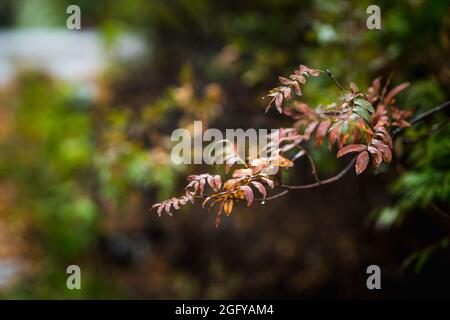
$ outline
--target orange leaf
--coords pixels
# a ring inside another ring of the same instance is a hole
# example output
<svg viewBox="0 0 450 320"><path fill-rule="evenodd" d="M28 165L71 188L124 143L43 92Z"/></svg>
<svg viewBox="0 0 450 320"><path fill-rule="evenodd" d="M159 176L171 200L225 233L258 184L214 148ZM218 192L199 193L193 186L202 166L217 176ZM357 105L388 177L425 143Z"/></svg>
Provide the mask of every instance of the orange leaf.
<svg viewBox="0 0 450 320"><path fill-rule="evenodd" d="M276 157L270 159L270 165L276 166L279 167L291 167L294 165L292 161L278 154Z"/></svg>
<svg viewBox="0 0 450 320"><path fill-rule="evenodd" d="M224 201L223 209L226 215L230 215L232 211L233 207L233 200L229 199Z"/></svg>
<svg viewBox="0 0 450 320"><path fill-rule="evenodd" d="M408 87L410 83L409 82L405 82L395 87L387 93L386 97L384 99L385 104L388 104L392 99L392 98L400 92Z"/></svg>
<svg viewBox="0 0 450 320"><path fill-rule="evenodd" d="M378 168L380 165L382 161L382 152L380 150L373 146L369 146L368 149L369 152L373 155L374 155L374 160L376 168Z"/></svg>
<svg viewBox="0 0 450 320"><path fill-rule="evenodd" d="M331 148L336 141L338 136L338 127L337 127L330 131L329 132L329 148L331 151Z"/></svg>
<svg viewBox="0 0 450 320"><path fill-rule="evenodd" d="M381 151L383 155L383 160L388 163L392 160L392 152L389 146L383 142L379 140L375 139L372 139L371 144Z"/></svg>
<svg viewBox="0 0 450 320"><path fill-rule="evenodd" d="M232 177L234 178L238 178L246 176L248 176L252 175L253 172L252 169L238 169L234 171Z"/></svg>
<svg viewBox="0 0 450 320"><path fill-rule="evenodd" d="M327 133L329 128L331 124L331 121L327 120L320 123L316 131L316 141L317 145L321 145L323 141L323 139Z"/></svg>
<svg viewBox="0 0 450 320"><path fill-rule="evenodd" d="M369 160L369 154L367 151L363 151L358 155L355 167L356 171L357 176L358 175L364 171L367 167Z"/></svg>
<svg viewBox="0 0 450 320"><path fill-rule="evenodd" d="M353 144L345 146L339 150L337 154L337 158L341 157L346 154L348 153L355 152L360 152L367 149L367 146L363 144Z"/></svg>

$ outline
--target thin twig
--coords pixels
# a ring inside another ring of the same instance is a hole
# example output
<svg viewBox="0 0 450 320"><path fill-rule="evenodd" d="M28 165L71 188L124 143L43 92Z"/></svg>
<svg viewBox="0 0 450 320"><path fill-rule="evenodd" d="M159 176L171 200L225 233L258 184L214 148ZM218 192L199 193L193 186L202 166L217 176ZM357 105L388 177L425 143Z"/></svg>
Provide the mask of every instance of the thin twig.
<svg viewBox="0 0 450 320"><path fill-rule="evenodd" d="M417 124L417 123L422 121L443 110L446 108L450 107L450 101L447 101L437 106L423 113L422 113L416 117L411 121L410 122L411 125ZM392 137L394 138L401 132L406 128L396 128L392 133Z"/></svg>
<svg viewBox="0 0 450 320"><path fill-rule="evenodd" d="M343 177L353 166L356 161L357 157L354 157L344 169L336 175L330 178L315 183L303 185L282 185L280 186L286 189L307 189L321 186L322 185L331 183L336 181Z"/></svg>
<svg viewBox="0 0 450 320"><path fill-rule="evenodd" d="M433 203L430 203L429 205L432 210L425 211L433 215L436 219L437 220L444 224L447 228L447 230L450 230L450 215L446 212L437 206Z"/></svg>
<svg viewBox="0 0 450 320"><path fill-rule="evenodd" d="M312 169L312 173L316 182L319 184L321 184L321 181L319 177L318 176L316 166L314 161L310 155L307 151L303 146L297 145L297 147L303 150L309 161Z"/></svg>
<svg viewBox="0 0 450 320"><path fill-rule="evenodd" d="M259 198L255 199L255 200L263 202L272 200L280 197L283 196L289 192L289 189L286 189L281 192L273 195L269 197L263 198Z"/></svg>
<svg viewBox="0 0 450 320"><path fill-rule="evenodd" d="M432 203L430 204L431 208L432 208L442 216L447 217L445 218L450 219L450 215L443 210L439 208L439 207Z"/></svg>
<svg viewBox="0 0 450 320"><path fill-rule="evenodd" d="M331 70L327 69L326 70L316 69L318 72L327 74L330 78L341 90L345 90L345 89L337 80L332 73Z"/></svg>
<svg viewBox="0 0 450 320"><path fill-rule="evenodd" d="M327 69L326 68L325 72L331 79L341 90L345 90L345 89L337 80L332 73L331 70Z"/></svg>

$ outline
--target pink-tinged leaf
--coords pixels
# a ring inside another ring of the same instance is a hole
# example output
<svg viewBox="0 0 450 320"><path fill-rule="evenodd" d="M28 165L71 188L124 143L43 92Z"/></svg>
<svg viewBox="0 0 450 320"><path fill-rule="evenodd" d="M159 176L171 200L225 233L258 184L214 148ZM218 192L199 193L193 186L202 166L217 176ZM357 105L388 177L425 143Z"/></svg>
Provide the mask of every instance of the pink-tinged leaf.
<svg viewBox="0 0 450 320"><path fill-rule="evenodd" d="M164 204L160 204L157 211L158 216L161 217L162 212L164 208Z"/></svg>
<svg viewBox="0 0 450 320"><path fill-rule="evenodd" d="M285 85L290 85L292 82L292 80L286 78L281 76L278 77L278 78L281 83Z"/></svg>
<svg viewBox="0 0 450 320"><path fill-rule="evenodd" d="M283 94L285 98L285 99L290 100L291 98L291 88L289 87L285 87L287 88L283 89Z"/></svg>
<svg viewBox="0 0 450 320"><path fill-rule="evenodd" d="M174 198L170 201L172 202L172 206L177 210L181 209L180 208L178 204L179 204L179 199L175 198Z"/></svg>
<svg viewBox="0 0 450 320"><path fill-rule="evenodd" d="M304 73L308 71L309 68L306 66L301 64L300 66L299 64L299 69L297 69L301 72L299 73Z"/></svg>
<svg viewBox="0 0 450 320"><path fill-rule="evenodd" d="M193 181L190 181L186 187L185 188L185 189L189 189L190 187L194 187L192 186L198 182L195 180L191 180Z"/></svg>
<svg viewBox="0 0 450 320"><path fill-rule="evenodd" d="M369 153L370 153L375 156L374 157L373 159L374 159L375 166L377 169L380 165L382 161L382 152L378 149L371 145L369 145L368 148Z"/></svg>
<svg viewBox="0 0 450 320"><path fill-rule="evenodd" d="M360 152L367 149L367 146L363 144L353 144L345 146L339 150L337 154L337 158L339 158L348 153L355 152Z"/></svg>
<svg viewBox="0 0 450 320"><path fill-rule="evenodd" d="M305 132L304 135L306 140L308 140L309 139L311 134L314 130L316 127L318 123L318 121L313 121L315 122L310 123L306 129L305 128Z"/></svg>
<svg viewBox="0 0 450 320"><path fill-rule="evenodd" d="M283 96L280 92L276 97L275 100L275 104L277 109L279 113L282 113L282 108Z"/></svg>
<svg viewBox="0 0 450 320"><path fill-rule="evenodd" d="M193 186L194 190L193 189L194 193L197 193L199 186L199 181L196 181Z"/></svg>
<svg viewBox="0 0 450 320"><path fill-rule="evenodd" d="M329 139L328 137L329 143L329 147L330 151L333 145L336 141L338 136L339 127L335 127L334 129L329 131Z"/></svg>
<svg viewBox="0 0 450 320"><path fill-rule="evenodd" d="M169 214L167 215L172 216L171 211L170 213L170 208L171 204L170 203L166 203L168 204L165 204L165 210L166 214Z"/></svg>
<svg viewBox="0 0 450 320"><path fill-rule="evenodd" d="M377 78L373 80L371 87L368 88L368 101L371 103L375 102L377 95L378 92L381 86L381 77L377 77Z"/></svg>
<svg viewBox="0 0 450 320"><path fill-rule="evenodd" d="M216 188L214 178L214 177L210 175L207 177L207 181L209 185L210 186L215 190Z"/></svg>
<svg viewBox="0 0 450 320"><path fill-rule="evenodd" d="M193 205L194 203L194 198L192 194L190 193L186 193L186 196L185 196L189 202L190 201Z"/></svg>
<svg viewBox="0 0 450 320"><path fill-rule="evenodd" d="M247 206L250 207L252 205L254 197L253 190L248 186L240 186L240 189L244 192L245 198L247 202Z"/></svg>
<svg viewBox="0 0 450 320"><path fill-rule="evenodd" d="M217 189L220 189L222 185L221 178L219 175L215 175L214 178L215 184Z"/></svg>
<svg viewBox="0 0 450 320"><path fill-rule="evenodd" d="M253 181L251 182L256 189L263 195L263 198L265 198L267 193L265 188L263 184L259 182L255 181Z"/></svg>
<svg viewBox="0 0 450 320"><path fill-rule="evenodd" d="M331 121L327 120L320 123L316 131L316 141L319 146L323 143L323 140L328 131L329 128L331 124Z"/></svg>
<svg viewBox="0 0 450 320"><path fill-rule="evenodd" d="M363 151L358 155L355 167L356 171L357 176L358 175L364 171L367 167L369 160L369 154L367 151Z"/></svg>
<svg viewBox="0 0 450 320"><path fill-rule="evenodd" d="M204 188L206 181L206 179L201 179L199 183L199 190L201 195L203 194Z"/></svg>
<svg viewBox="0 0 450 320"><path fill-rule="evenodd" d="M391 137L390 136L380 132L377 132L375 136L378 138L381 138L383 142L387 144L391 149L393 144Z"/></svg>
<svg viewBox="0 0 450 320"><path fill-rule="evenodd" d="M389 103L393 98L396 95L403 90L407 88L410 84L409 82L405 82L395 87L387 93L386 97L384 99L385 104L389 104Z"/></svg>
<svg viewBox="0 0 450 320"><path fill-rule="evenodd" d="M317 113L310 107L305 103L300 102L296 101L294 104L295 109L304 114L309 118L312 119L317 119L318 117Z"/></svg>
<svg viewBox="0 0 450 320"><path fill-rule="evenodd" d="M350 88L353 93L358 92L358 88L356 84L352 82L350 84Z"/></svg>
<svg viewBox="0 0 450 320"><path fill-rule="evenodd" d="M273 189L274 188L274 184L273 180L272 180L268 178L262 177L261 179L271 188Z"/></svg>
<svg viewBox="0 0 450 320"><path fill-rule="evenodd" d="M372 139L371 144L373 145L382 152L383 156L383 160L388 163L391 162L392 158L392 152L390 148L390 147L380 140Z"/></svg>
<svg viewBox="0 0 450 320"><path fill-rule="evenodd" d="M300 75L294 75L294 80L298 81L298 83L304 84L306 83L306 79L303 75L299 74Z"/></svg>
<svg viewBox="0 0 450 320"><path fill-rule="evenodd" d="M378 92L381 86L381 77L377 77L377 78L373 80L372 85L373 90L376 92Z"/></svg>
<svg viewBox="0 0 450 320"><path fill-rule="evenodd" d="M392 140L385 127L377 127L376 130L376 134L377 136L382 138L382 140L386 143L392 148Z"/></svg>
<svg viewBox="0 0 450 320"><path fill-rule="evenodd" d="M320 75L318 74L320 74L318 70L314 69L311 68L309 71L309 73L310 75L316 77Z"/></svg>
<svg viewBox="0 0 450 320"><path fill-rule="evenodd" d="M302 96L302 92L300 86L298 82L294 82L293 84L294 90L298 96Z"/></svg>

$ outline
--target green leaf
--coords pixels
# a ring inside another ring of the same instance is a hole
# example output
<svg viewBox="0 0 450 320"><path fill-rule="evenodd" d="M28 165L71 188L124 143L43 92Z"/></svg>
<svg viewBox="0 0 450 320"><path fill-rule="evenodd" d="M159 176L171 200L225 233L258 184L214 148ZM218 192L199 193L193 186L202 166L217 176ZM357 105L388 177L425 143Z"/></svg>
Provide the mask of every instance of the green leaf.
<svg viewBox="0 0 450 320"><path fill-rule="evenodd" d="M347 133L348 129L348 121L344 121L342 125L343 126L340 126L338 131L339 135L341 135Z"/></svg>
<svg viewBox="0 0 450 320"><path fill-rule="evenodd" d="M374 113L375 111L371 104L366 100L362 99L356 99L354 103L354 104L363 108L371 113Z"/></svg>
<svg viewBox="0 0 450 320"><path fill-rule="evenodd" d="M353 109L353 112L357 114L367 121L369 124L370 122L371 117L370 115L365 108L357 107Z"/></svg>

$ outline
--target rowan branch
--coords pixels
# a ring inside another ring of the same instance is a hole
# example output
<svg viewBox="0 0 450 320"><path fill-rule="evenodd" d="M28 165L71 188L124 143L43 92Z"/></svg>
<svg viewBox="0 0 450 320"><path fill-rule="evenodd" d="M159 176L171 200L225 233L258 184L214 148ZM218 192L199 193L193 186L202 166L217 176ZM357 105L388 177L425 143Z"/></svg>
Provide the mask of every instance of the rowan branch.
<svg viewBox="0 0 450 320"><path fill-rule="evenodd" d="M322 185L331 183L336 181L343 177L353 166L357 158L358 157L354 157L344 169L334 176L324 180L319 180L316 182L311 184L299 185L280 185L280 187L284 189L284 190L280 192L269 197L263 198L259 198L255 199L255 200L263 202L273 200L280 197L285 195L286 194L291 190L298 189L308 189L321 186Z"/></svg>
<svg viewBox="0 0 450 320"><path fill-rule="evenodd" d="M345 168L336 175L330 178L313 183L309 184L301 185L281 185L282 188L289 189L307 189L321 186L322 185L331 183L336 181L343 177L353 166L355 164L357 157L354 157Z"/></svg>
<svg viewBox="0 0 450 320"><path fill-rule="evenodd" d="M410 122L411 126L418 123L445 109L446 108L450 107L450 101L447 101L425 112L420 114L412 120ZM392 138L394 138L406 128L396 128L392 133Z"/></svg>
<svg viewBox="0 0 450 320"><path fill-rule="evenodd" d="M358 157L354 157L347 165L344 169L334 176L324 180L320 180L317 176L316 170L314 163L310 157L309 159L313 167L313 173L317 182L308 184L300 185L289 185L281 184L280 187L285 190L278 193L268 197L264 198L255 198L256 201L260 201L262 204L266 201L274 200L287 194L290 190L309 189L332 183L342 178L345 174L349 172L354 165ZM410 122L412 126L430 117L434 114L439 112L450 106L450 100L442 104L431 109L419 115ZM398 128L392 132L393 137L398 134L402 132L404 128ZM202 195L200 196L195 196L195 198L204 198L210 195Z"/></svg>

